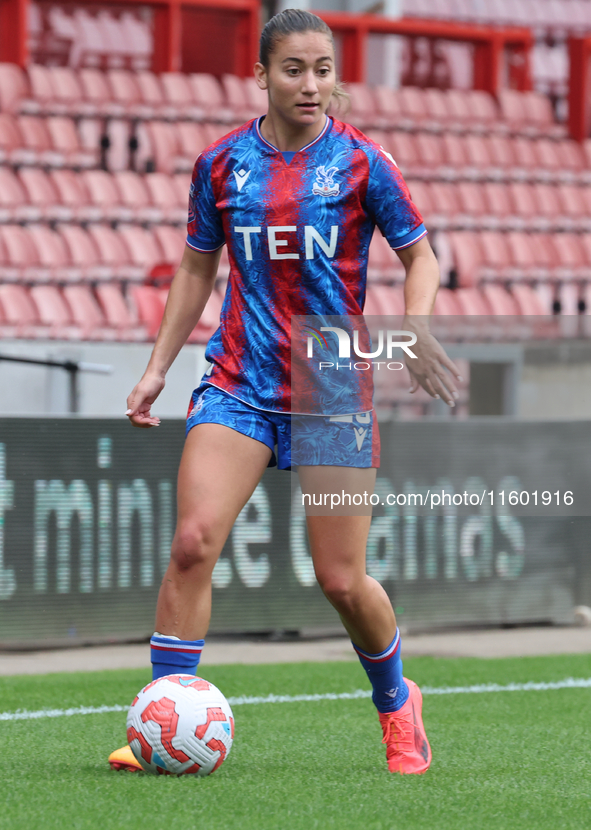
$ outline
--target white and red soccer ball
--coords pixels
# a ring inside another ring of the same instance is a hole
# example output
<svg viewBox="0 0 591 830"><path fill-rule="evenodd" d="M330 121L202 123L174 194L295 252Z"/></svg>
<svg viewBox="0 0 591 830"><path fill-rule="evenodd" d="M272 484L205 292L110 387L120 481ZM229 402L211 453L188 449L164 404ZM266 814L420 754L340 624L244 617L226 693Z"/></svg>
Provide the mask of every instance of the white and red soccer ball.
<svg viewBox="0 0 591 830"><path fill-rule="evenodd" d="M231 708L223 694L212 684L204 679L189 675L175 674L154 681L141 690L130 706L127 719L127 738L135 757L145 771L160 774L205 776L219 768L229 753L232 745L234 734L234 720Z"/></svg>

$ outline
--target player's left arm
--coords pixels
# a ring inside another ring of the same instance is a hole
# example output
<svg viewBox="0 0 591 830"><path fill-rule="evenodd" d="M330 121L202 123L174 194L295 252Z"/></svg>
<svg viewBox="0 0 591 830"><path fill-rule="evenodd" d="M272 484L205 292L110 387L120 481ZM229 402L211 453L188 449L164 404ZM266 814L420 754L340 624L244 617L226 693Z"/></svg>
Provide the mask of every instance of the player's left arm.
<svg viewBox="0 0 591 830"><path fill-rule="evenodd" d="M459 394L454 380L461 380L460 372L430 331L429 322L440 280L437 259L426 237L422 237L414 244L396 251L406 271L404 290L406 312L402 328L417 334L417 343L411 348L416 357L412 359L408 357L406 363L411 379L411 393L422 387L434 398L440 398L453 407Z"/></svg>

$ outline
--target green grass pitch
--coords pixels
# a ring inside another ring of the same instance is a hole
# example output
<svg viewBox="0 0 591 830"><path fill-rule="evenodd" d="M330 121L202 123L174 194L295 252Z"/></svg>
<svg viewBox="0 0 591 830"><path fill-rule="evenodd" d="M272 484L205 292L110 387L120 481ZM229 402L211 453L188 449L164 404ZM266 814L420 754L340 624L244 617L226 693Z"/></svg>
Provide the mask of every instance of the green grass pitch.
<svg viewBox="0 0 591 830"><path fill-rule="evenodd" d="M377 717L368 699L235 706L236 738L229 758L215 774L205 779L164 777L112 772L106 762L108 753L125 742L125 712L0 722L1 771L0 826L3 830L85 828L108 830L158 830L166 828L201 828L209 830L498 830L584 830L591 827L591 688L425 696L424 721L433 748L433 763L426 775L404 777L388 774ZM0 711L127 704L151 677L148 669L0 679ZM405 661L405 674L424 686L446 686L591 678L591 655L499 660L410 658ZM348 692L367 687L366 677L357 663L299 664L210 667L204 661L199 672L220 687L227 696Z"/></svg>

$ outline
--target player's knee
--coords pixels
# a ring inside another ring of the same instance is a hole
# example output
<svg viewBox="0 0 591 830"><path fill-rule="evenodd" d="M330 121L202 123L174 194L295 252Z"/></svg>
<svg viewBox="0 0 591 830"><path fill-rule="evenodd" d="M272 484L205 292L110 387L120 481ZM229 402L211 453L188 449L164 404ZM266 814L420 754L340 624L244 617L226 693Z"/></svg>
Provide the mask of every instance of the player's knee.
<svg viewBox="0 0 591 830"><path fill-rule="evenodd" d="M340 612L346 612L353 609L357 603L358 588L357 581L353 576L346 574L338 574L331 573L327 574L317 574L317 578L324 594L331 604Z"/></svg>
<svg viewBox="0 0 591 830"><path fill-rule="evenodd" d="M216 553L213 533L209 525L202 522L193 522L190 524L182 525L178 527L173 540L171 551L171 559L179 571L187 571L209 565L213 562L215 564Z"/></svg>

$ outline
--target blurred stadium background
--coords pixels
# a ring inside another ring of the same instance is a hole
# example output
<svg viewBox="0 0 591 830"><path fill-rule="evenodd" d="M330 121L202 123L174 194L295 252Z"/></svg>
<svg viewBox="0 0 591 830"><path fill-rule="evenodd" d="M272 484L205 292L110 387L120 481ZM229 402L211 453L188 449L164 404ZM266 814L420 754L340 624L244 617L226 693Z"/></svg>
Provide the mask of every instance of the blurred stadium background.
<svg viewBox="0 0 591 830"><path fill-rule="evenodd" d="M0 0L0 645L123 640L150 634L154 599L173 527L175 470L184 437L182 420L192 386L204 369L204 345L217 326L228 272L226 253L207 310L171 372L157 412L170 419L157 436L132 433L120 419L126 397L144 368L161 319L170 280L183 250L190 174L197 152L238 124L265 111L266 100L251 76L261 26L272 13L295 4L252 0L173 0L83 3ZM496 507L461 514L453 509L420 517L405 507L375 517L370 566L392 593L402 623L416 629L450 625L573 621L573 607L590 605L588 427L591 405L591 0L319 0L313 7L335 31L339 70L350 97L350 109L337 115L361 128L396 158L425 221L443 273L433 327L463 370L462 394L453 412L423 394L409 398L404 381L377 385L385 449L382 487L401 493L439 482L446 493L487 490L564 492L578 486L571 509L524 514ZM289 476L265 479L236 526L216 573L216 631L329 631L338 624L313 582L301 516L290 510L290 484ZM379 232L371 245L366 313L379 317L401 315L403 268Z"/></svg>

